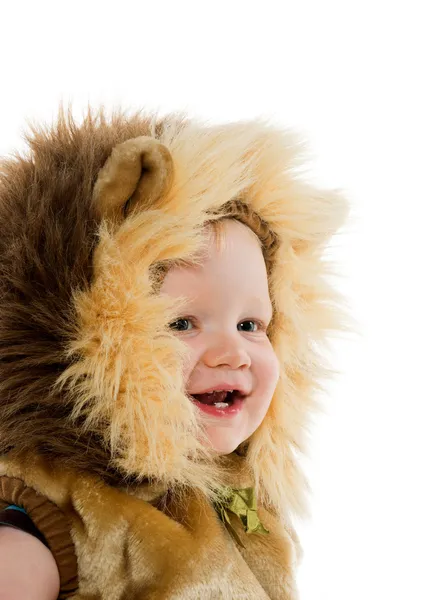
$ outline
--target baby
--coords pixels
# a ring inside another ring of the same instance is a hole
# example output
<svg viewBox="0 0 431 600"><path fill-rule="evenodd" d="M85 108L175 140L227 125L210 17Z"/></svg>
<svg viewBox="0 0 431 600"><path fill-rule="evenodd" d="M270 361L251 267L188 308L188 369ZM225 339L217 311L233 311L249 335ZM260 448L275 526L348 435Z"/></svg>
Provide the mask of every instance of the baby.
<svg viewBox="0 0 431 600"><path fill-rule="evenodd" d="M321 259L328 240L345 220L345 201L339 194L318 190L300 181L295 171L303 146L294 135L259 121L210 126L175 115L160 118L116 114L109 121L101 110L78 125L63 113L52 130L34 130L30 154L2 162L0 188L0 560L0 597L14 598L94 600L206 600L298 600L295 573L302 551L293 524L293 517L307 516L307 484L296 455L304 450L309 412L318 406L312 395L325 371L315 347L329 329L337 329L334 295L322 276L327 267Z"/></svg>

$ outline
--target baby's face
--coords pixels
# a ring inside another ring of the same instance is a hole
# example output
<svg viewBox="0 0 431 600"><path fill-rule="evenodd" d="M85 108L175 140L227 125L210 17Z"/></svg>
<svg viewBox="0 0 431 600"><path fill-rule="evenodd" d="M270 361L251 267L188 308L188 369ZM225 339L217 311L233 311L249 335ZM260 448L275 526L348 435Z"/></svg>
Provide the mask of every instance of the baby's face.
<svg viewBox="0 0 431 600"><path fill-rule="evenodd" d="M187 297L184 313L180 319L171 325L176 334L189 346L190 356L184 372L187 393L191 396L215 388L220 384L231 390L241 388L248 394L245 398L235 401L233 406L225 407L196 403L210 421L205 430L213 448L221 454L231 453L256 430L263 420L271 401L279 376L279 363L265 330L273 316L268 287L267 274L262 252L257 241L247 227L234 220L226 220L224 224L226 243L225 248L217 249L214 232L210 231L206 253L201 266L172 267L165 277L161 292L174 298Z"/></svg>

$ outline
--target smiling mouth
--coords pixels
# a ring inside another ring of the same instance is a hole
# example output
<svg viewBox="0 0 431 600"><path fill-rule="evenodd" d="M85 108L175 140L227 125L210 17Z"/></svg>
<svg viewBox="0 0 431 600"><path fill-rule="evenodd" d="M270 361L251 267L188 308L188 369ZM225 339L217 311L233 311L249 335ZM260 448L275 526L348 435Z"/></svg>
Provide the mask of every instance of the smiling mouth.
<svg viewBox="0 0 431 600"><path fill-rule="evenodd" d="M201 394L189 395L190 400L204 413L211 416L221 418L232 418L241 413L244 405L243 401L246 396L240 394L233 392L218 392L207 394Z"/></svg>
<svg viewBox="0 0 431 600"><path fill-rule="evenodd" d="M246 397L236 390L231 391L233 392L223 391L217 391L209 393L191 395L191 398L201 404L208 406L214 406L217 408L225 408L233 405L236 400Z"/></svg>

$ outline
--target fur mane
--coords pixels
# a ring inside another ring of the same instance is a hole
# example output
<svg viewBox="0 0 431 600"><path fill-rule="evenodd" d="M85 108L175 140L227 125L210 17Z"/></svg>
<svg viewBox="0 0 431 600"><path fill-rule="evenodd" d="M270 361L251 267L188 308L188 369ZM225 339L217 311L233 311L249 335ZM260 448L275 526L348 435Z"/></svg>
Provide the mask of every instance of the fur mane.
<svg viewBox="0 0 431 600"><path fill-rule="evenodd" d="M221 218L225 207L240 199L277 239L268 280L274 311L269 335L281 366L281 375L271 406L260 428L237 449L253 475L259 497L266 506L300 516L307 515L307 483L298 461L298 453L307 454L307 428L311 414L322 409L314 396L331 373L318 349L329 331L347 329L348 316L342 310L343 301L324 277L332 271L322 257L329 241L347 218L347 204L341 192L316 189L298 176L304 153L304 140L261 119L214 126L175 113L167 116L115 113L109 119L102 110L88 113L80 125L62 110L54 127L33 127L27 138L30 154L3 160L0 166L0 292L0 454L33 452L68 468L96 473L115 486L130 481L156 480L175 488L194 486L211 498L223 481L226 465L198 440L203 427L195 408L187 399L180 373L187 349L166 327L181 309L156 294L152 274L155 265L193 258L202 243L201 228L208 218ZM157 204L135 210L116 227L101 215L94 201L94 188L100 172L115 146L138 136L154 137L169 149L175 170L171 187Z"/></svg>

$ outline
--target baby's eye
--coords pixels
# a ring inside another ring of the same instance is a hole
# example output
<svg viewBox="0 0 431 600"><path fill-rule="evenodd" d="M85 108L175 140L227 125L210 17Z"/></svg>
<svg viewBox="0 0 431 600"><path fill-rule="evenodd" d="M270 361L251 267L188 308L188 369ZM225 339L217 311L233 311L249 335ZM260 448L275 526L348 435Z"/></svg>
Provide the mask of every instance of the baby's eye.
<svg viewBox="0 0 431 600"><path fill-rule="evenodd" d="M180 318L173 322L169 325L170 328L175 329L179 331L188 331L187 324L188 323L192 324L191 320L187 318ZM185 329L181 326L185 324ZM180 326L176 325L180 324Z"/></svg>
<svg viewBox="0 0 431 600"><path fill-rule="evenodd" d="M238 327L244 324L255 324L257 328L253 329L252 328L252 332L256 332L259 328L264 328L262 323L258 321L250 320L246 320L239 323ZM248 330L246 330L246 332L251 332Z"/></svg>

